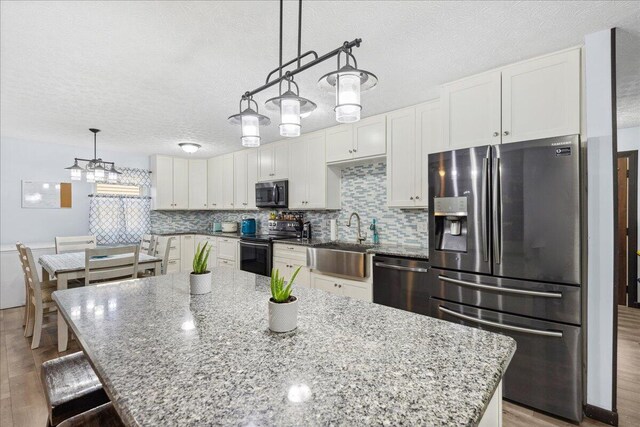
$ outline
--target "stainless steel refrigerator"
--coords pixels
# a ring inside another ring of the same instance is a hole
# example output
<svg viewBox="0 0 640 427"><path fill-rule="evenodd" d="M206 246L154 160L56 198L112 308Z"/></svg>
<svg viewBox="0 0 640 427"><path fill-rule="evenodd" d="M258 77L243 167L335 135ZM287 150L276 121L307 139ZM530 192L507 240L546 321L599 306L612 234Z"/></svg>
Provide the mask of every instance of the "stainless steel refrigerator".
<svg viewBox="0 0 640 427"><path fill-rule="evenodd" d="M508 335L517 340L517 350L504 379L504 398L575 421L582 420L582 303L584 275L584 247L582 206L584 199L580 141L578 134L532 141L464 149L429 155L429 250L431 267L428 280L429 314L439 318Z"/></svg>

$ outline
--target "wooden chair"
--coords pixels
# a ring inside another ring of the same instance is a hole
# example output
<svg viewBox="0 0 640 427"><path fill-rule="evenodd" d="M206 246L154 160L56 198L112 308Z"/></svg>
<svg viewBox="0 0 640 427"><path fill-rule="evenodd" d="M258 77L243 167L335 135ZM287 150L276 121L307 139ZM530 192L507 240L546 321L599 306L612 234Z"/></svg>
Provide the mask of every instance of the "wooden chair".
<svg viewBox="0 0 640 427"><path fill-rule="evenodd" d="M140 253L144 253L150 255L154 255L155 251L156 240L155 236L154 236L150 234L144 234L141 240L140 247Z"/></svg>
<svg viewBox="0 0 640 427"><path fill-rule="evenodd" d="M138 270L139 245L127 246L108 248L85 249L85 285L89 285L93 282L101 281L101 282L136 278Z"/></svg>
<svg viewBox="0 0 640 427"><path fill-rule="evenodd" d="M158 236L156 242L156 246L154 256L162 259L161 266L161 275L167 274L167 271L171 246L175 237Z"/></svg>
<svg viewBox="0 0 640 427"><path fill-rule="evenodd" d="M55 291L57 286L56 281L51 280L45 281L40 281L37 271L37 267L33 257L31 249L23 245L19 245L19 251L23 254L23 262L25 262L25 274L27 278L30 290L29 301L32 305L25 329L25 337L33 336L31 348L35 349L39 347L43 327L48 325L43 324L44 317L57 312L57 307L51 296L52 292Z"/></svg>
<svg viewBox="0 0 640 427"><path fill-rule="evenodd" d="M25 257L23 253L22 247L25 246L20 242L16 242L17 252L23 273L24 284L25 288L25 305L23 321L23 327L25 327L24 333L26 337L27 331L26 327L30 314L30 306L31 308L30 295L31 295L29 283L27 276L27 271L25 262Z"/></svg>
<svg viewBox="0 0 640 427"><path fill-rule="evenodd" d="M110 402L104 390L100 381L83 352L77 352L44 362L41 369L41 379L48 407L48 426L56 426L78 416Z"/></svg>
<svg viewBox="0 0 640 427"><path fill-rule="evenodd" d="M86 249L92 249L96 248L96 239L95 235L89 235L85 236L56 237L55 238L55 244L56 254L59 254L69 252L80 252Z"/></svg>

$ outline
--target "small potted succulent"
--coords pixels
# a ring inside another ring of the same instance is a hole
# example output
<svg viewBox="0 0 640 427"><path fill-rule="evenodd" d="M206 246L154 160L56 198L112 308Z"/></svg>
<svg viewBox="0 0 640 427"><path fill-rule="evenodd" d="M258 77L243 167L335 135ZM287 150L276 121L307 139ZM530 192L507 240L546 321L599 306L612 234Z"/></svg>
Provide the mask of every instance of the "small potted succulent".
<svg viewBox="0 0 640 427"><path fill-rule="evenodd" d="M293 285L295 278L300 270L300 266L291 277L288 282L285 282L285 278L279 274L279 270L273 269L271 277L271 297L269 301L269 329L274 332L283 333L296 329L297 325L298 301L296 297L291 295Z"/></svg>
<svg viewBox="0 0 640 427"><path fill-rule="evenodd" d="M195 295L199 294L203 294L211 292L212 288L211 272L207 268L207 264L211 249L212 249L208 242L205 242L204 246L198 245L194 257L192 265L192 271L190 275L190 293Z"/></svg>

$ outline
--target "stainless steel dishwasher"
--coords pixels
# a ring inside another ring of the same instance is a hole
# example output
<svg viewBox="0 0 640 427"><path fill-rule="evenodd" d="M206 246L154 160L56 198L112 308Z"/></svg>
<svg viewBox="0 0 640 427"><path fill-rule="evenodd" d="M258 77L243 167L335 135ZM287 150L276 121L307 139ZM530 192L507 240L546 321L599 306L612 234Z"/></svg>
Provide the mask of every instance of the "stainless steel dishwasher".
<svg viewBox="0 0 640 427"><path fill-rule="evenodd" d="M429 306L428 284L427 283L429 264L427 260L421 260L375 255L373 259L373 302L388 306L422 314L428 314Z"/></svg>

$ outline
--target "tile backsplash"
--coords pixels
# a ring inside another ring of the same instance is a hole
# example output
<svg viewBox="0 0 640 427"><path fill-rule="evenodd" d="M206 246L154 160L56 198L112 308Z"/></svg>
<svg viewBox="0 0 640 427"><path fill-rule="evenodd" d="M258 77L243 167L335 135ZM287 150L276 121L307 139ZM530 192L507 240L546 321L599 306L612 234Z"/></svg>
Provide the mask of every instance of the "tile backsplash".
<svg viewBox="0 0 640 427"><path fill-rule="evenodd" d="M372 233L369 229L372 219L375 218L381 243L394 244L427 245L427 232L418 232L418 225L423 224L425 228L428 221L427 210L406 210L387 207L386 184L386 162L377 162L368 164L350 166L342 169L341 192L342 209L335 211L304 211L305 219L311 222L313 237L328 238L330 233L329 226L329 219L338 219L338 240L355 241L356 233L355 220L351 228L345 227L351 212L358 212L362 221L362 233L367 233L367 243L372 243ZM256 218L259 230L266 229L270 209L255 211L151 211L151 227L153 233L164 233L205 230L209 227L211 222L224 220L239 221L245 216Z"/></svg>

